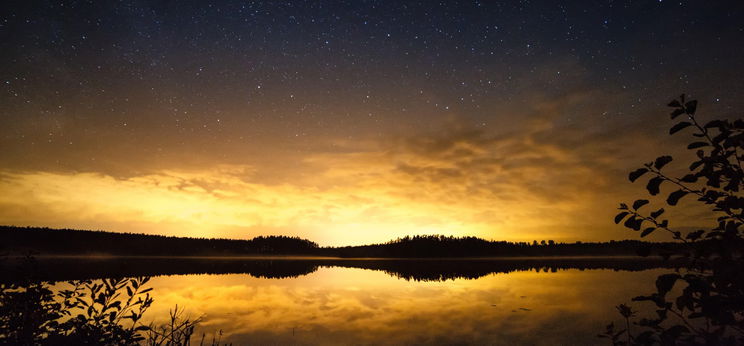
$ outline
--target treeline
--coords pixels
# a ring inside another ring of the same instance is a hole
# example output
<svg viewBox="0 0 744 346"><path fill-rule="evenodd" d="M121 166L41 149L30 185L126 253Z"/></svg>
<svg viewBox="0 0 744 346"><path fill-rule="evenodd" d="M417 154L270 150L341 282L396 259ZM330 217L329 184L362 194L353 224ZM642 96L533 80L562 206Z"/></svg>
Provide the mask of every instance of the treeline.
<svg viewBox="0 0 744 346"><path fill-rule="evenodd" d="M27 227L0 226L0 253L19 254L31 253L52 255L85 254L144 256L212 256L235 255L314 255L319 248L317 243L296 237L278 236L262 236L248 240L193 238L115 232Z"/></svg>
<svg viewBox="0 0 744 346"><path fill-rule="evenodd" d="M416 236L400 238L386 243L360 246L353 246L334 248L334 254L339 257L384 257L405 258L450 257L485 257L564 256L628 256L658 254L663 255L682 246L676 243L653 243L631 240L600 242L592 242L558 243L553 240L529 243L525 242L490 241L475 237L457 237L437 235Z"/></svg>
<svg viewBox="0 0 744 346"><path fill-rule="evenodd" d="M348 258L360 257L395 258L421 258L490 257L561 256L627 256L671 253L683 245L675 243L652 243L630 240L595 243L557 243L553 241L527 242L490 241L475 237L427 236L404 237L386 243L358 246L334 247L319 247L317 243L296 237L278 236L262 236L248 240L192 238L114 232L26 227L0 226L0 254L85 255L168 256L272 256L280 255L325 256Z"/></svg>

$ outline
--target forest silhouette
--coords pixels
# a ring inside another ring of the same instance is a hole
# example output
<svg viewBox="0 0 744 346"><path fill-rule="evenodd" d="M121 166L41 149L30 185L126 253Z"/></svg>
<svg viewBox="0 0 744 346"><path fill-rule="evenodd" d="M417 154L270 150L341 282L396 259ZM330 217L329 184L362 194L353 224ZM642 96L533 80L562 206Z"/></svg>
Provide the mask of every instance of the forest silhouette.
<svg viewBox="0 0 744 346"><path fill-rule="evenodd" d="M25 255L34 255L38 264L34 271L39 279L47 281L83 280L123 277L192 274L245 274L261 278L286 278L307 275L323 267L340 267L378 270L400 279L422 281L440 281L454 279L473 279L494 273L507 273L515 271L553 272L568 269L593 269L638 270L661 267L675 268L681 265L679 261L663 261L660 256L642 257L650 254L665 255L677 250L678 243L654 243L631 240L596 243L557 243L553 240L526 242L491 241L473 237L424 236L403 237L381 244L338 247L322 247L310 240L283 236L262 236L247 240L187 238L112 232L2 226L0 230L0 252L7 254L0 280L12 283L27 274L15 270L16 264Z"/></svg>
<svg viewBox="0 0 744 346"><path fill-rule="evenodd" d="M652 254L664 255L674 253L681 245L677 243L655 243L632 240L597 242L558 243L554 241L513 242L486 240L474 237L457 237L437 235L408 236L380 244L337 247L322 247L312 241L296 237L278 236L261 236L249 240L193 238L127 233L26 227L0 226L0 253L21 255L30 253L36 255L99 255L122 256L307 256L353 258L431 258L557 256L646 256Z"/></svg>

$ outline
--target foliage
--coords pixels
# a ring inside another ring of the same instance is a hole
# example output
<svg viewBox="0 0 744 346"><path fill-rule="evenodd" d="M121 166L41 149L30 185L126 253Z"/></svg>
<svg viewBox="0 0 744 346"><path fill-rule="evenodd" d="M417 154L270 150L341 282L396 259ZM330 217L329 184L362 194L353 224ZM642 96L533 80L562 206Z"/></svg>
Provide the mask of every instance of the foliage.
<svg viewBox="0 0 744 346"><path fill-rule="evenodd" d="M142 323L143 316L153 302L150 292L153 288L145 288L150 277L92 280L78 280L53 283L37 280L33 274L38 272L37 263L33 258L27 256L21 269L26 275L25 279L0 283L0 344L19 345L134 345L167 346L189 345L196 325L200 322L200 317L194 320L183 316L184 310L177 307L170 312L170 322L160 325ZM213 338L211 345L219 345L220 341Z"/></svg>
<svg viewBox="0 0 744 346"><path fill-rule="evenodd" d="M194 329L201 319L199 318L193 320L183 317L184 309L179 309L177 305L170 313L170 322L156 327L151 326L146 331L146 340L143 344L150 346L188 345L194 332ZM212 345L219 345L219 341L213 340ZM201 344L203 345L203 335Z"/></svg>
<svg viewBox="0 0 744 346"><path fill-rule="evenodd" d="M665 257L682 256L689 259L684 270L659 276L656 281L656 292L649 295L634 297L634 301L651 302L655 307L655 318L643 318L636 322L637 332L633 333L629 320L636 314L626 305L617 306L627 323L625 330L616 330L612 323L601 336L611 339L615 345L686 344L731 345L744 343L744 262L743 258L744 242L741 225L744 220L744 199L740 195L744 182L744 175L741 163L744 159L744 120L714 120L702 125L696 117L697 100L687 100L682 96L668 104L673 108L671 119L685 115L685 119L672 127L668 133L673 134L692 128L694 140L686 147L695 151L696 160L689 165L687 174L677 178L663 170L673 160L671 156L662 156L629 174L629 181L634 182L647 175L651 175L645 187L651 196L660 195L662 185L673 187L673 191L667 195L666 204L670 207L676 206L681 199L694 197L697 205L710 210L717 218L717 225L709 229L696 230L685 234L672 228L668 219L663 219L664 207L650 212L641 212L650 201L641 198L630 205L622 203L615 222L640 233L641 238L661 230L686 246L682 250L661 254Z"/></svg>
<svg viewBox="0 0 744 346"><path fill-rule="evenodd" d="M150 278L144 277L128 279L106 279L98 281L84 280L67 282L72 287L53 293L49 283L37 281L16 282L0 284L0 343L20 345L110 345L135 344L145 339L141 333L150 327L141 324L140 320L153 301L149 294L150 288L143 288Z"/></svg>

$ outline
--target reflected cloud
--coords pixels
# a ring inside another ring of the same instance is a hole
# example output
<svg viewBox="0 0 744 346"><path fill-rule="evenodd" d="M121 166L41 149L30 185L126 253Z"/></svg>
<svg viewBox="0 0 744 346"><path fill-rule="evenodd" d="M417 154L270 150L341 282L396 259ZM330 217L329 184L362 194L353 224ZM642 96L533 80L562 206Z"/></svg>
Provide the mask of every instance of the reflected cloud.
<svg viewBox="0 0 744 346"><path fill-rule="evenodd" d="M462 280L443 282L409 282L391 278L381 273L355 269L327 268L305 277L281 280L257 279L238 275L162 277L151 280L157 294L150 316L162 316L175 303L186 307L193 316L205 316L201 331L209 333L221 329L225 332L224 339L234 343L325 344L454 344L596 344L595 331L601 329L618 296L624 297L650 289L640 282L651 282L656 272L569 271L554 273L522 272L492 275L476 280ZM572 321L569 327L564 323L568 318Z"/></svg>

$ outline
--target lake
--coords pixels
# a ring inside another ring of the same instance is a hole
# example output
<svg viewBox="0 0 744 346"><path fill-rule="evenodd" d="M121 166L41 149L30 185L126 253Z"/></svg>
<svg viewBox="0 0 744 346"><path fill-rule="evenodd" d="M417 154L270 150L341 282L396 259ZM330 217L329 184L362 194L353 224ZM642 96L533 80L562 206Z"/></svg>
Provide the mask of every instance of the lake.
<svg viewBox="0 0 744 346"><path fill-rule="evenodd" d="M563 270L554 273L527 271L487 275L481 278L422 282L392 277L382 272L362 269L333 267L324 268L302 277L278 279L257 278L238 274L212 275L179 275L154 278L151 282L155 303L148 313L152 316L166 316L169 309L178 304L194 316L203 316L203 321L196 335L223 330L223 340L239 344L499 344L505 345L524 344L546 345L595 344L604 341L595 337L608 322L617 318L614 306L636 295L653 291L654 277L664 270L650 270L638 272L603 270Z"/></svg>
<svg viewBox="0 0 744 346"><path fill-rule="evenodd" d="M607 340L595 337L610 322L619 320L614 306L629 301L632 297L654 291L654 277L670 270L655 262L644 262L637 259L524 259L436 260L238 259L170 259L166 258L94 259L63 258L40 262L65 279L99 276L108 271L142 272L148 275L167 274L153 277L149 283L155 302L145 315L144 321L166 322L169 310L177 305L192 317L202 317L195 334L195 344L205 332L208 340L222 330L222 341L236 344L309 344L337 345L398 344L581 345L608 344Z"/></svg>

